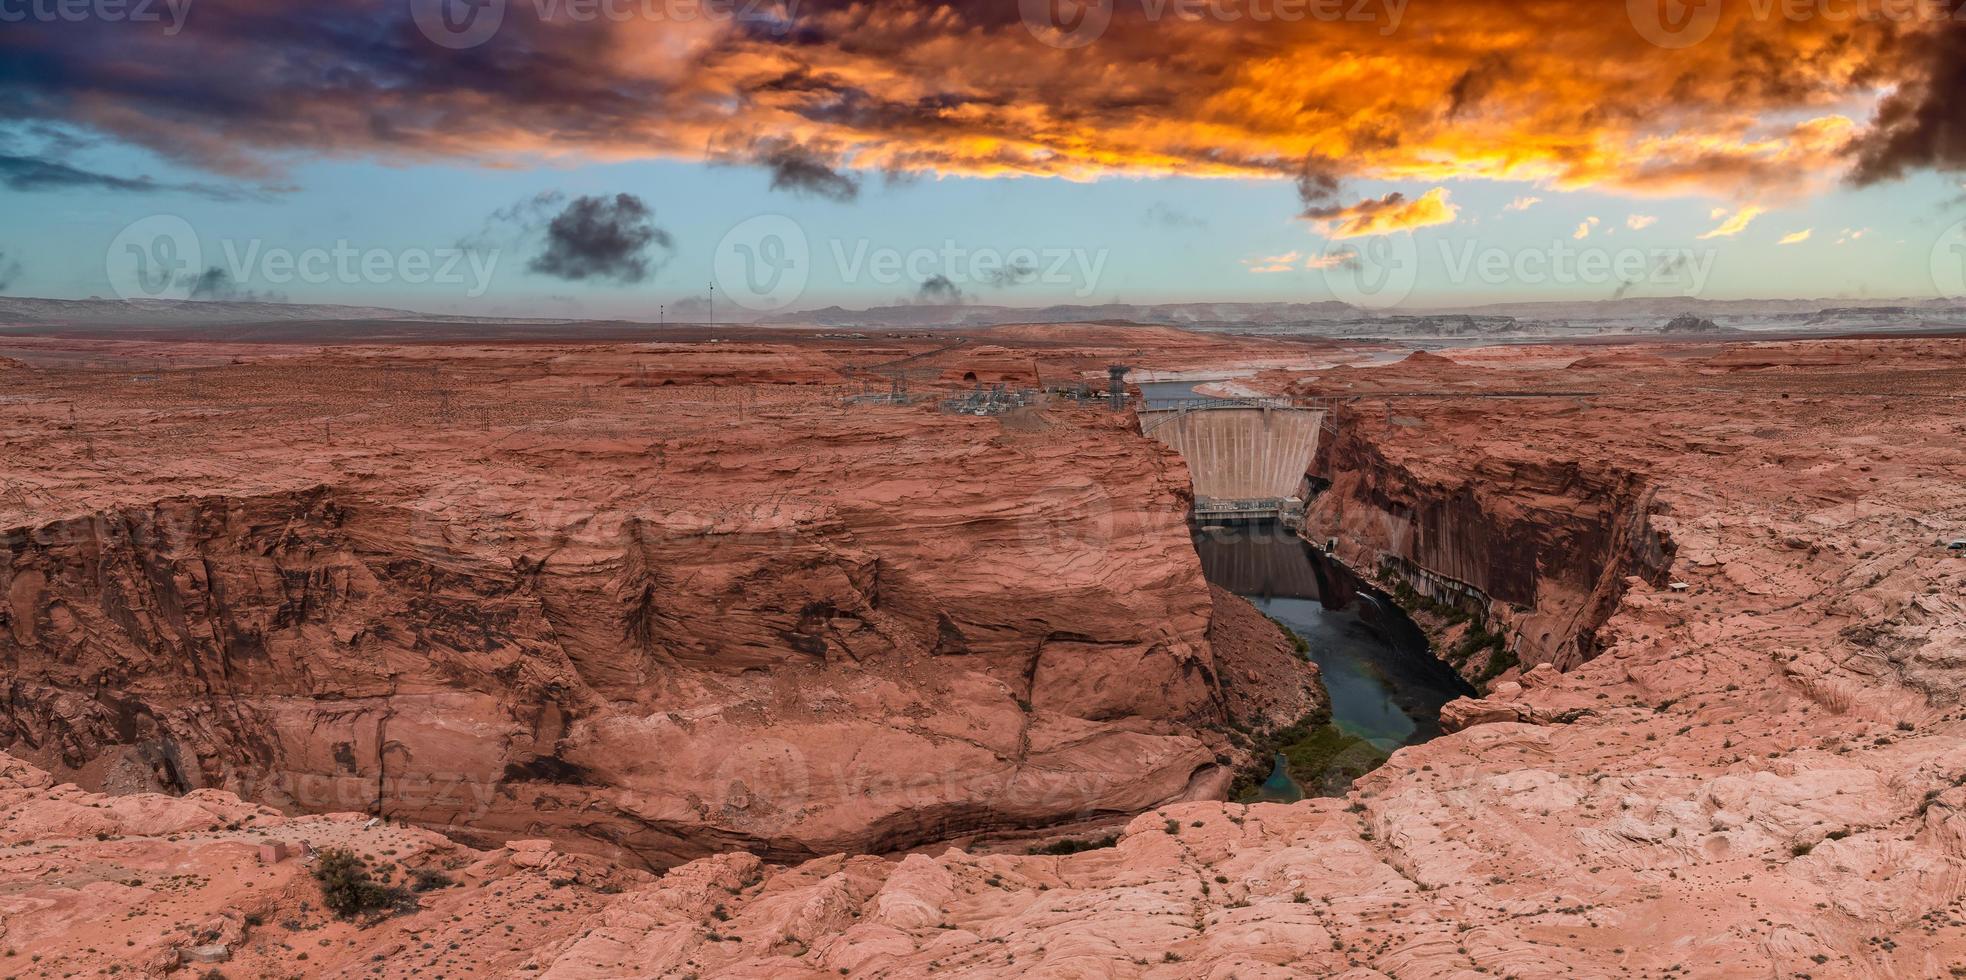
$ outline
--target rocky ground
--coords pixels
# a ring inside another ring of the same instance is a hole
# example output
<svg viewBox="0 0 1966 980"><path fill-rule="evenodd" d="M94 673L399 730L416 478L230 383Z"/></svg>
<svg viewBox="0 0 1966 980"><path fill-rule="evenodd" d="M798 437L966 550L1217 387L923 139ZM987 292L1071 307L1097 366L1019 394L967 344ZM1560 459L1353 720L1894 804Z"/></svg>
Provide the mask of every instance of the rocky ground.
<svg viewBox="0 0 1966 980"><path fill-rule="evenodd" d="M737 847L788 860L1123 817L1164 802L1218 796L1255 754L1238 732L1282 726L1315 709L1321 692L1280 634L1233 596L1211 595L1186 536L1186 471L1109 409L1062 403L997 419L941 413L933 388L918 405L842 405L859 390L833 341L796 344L325 348L201 345L54 342L22 346L0 419L8 466L0 496L0 656L9 673L0 748L95 790L222 788L290 812L364 811L449 831L484 846L537 836L650 869ZM1002 359L1001 348L968 344L938 366L942 340L855 351L877 361L914 348L926 372L962 374ZM1059 376L1114 355L1052 344L1042 350ZM1239 348L1202 340L1190 345L1217 356Z"/></svg>
<svg viewBox="0 0 1966 980"><path fill-rule="evenodd" d="M716 854L654 876L522 838L483 848L360 817L285 817L207 790L185 796L92 796L13 763L0 786L0 895L11 976L161 968L177 950L225 944L245 975L462 973L565 977L926 975L1474 977L1628 976L1928 977L1966 974L1966 715L1959 706L1966 620L1966 557L1944 545L1966 535L1966 342L1925 340L1683 346L1488 349L1386 366L1259 379L1336 399L1341 434L1320 455L1333 487L1312 518L1353 565L1468 601L1511 645L1484 698L1453 706L1461 731L1399 752L1346 797L1291 805L1148 801L1108 846L1058 856L971 845L908 854L766 861L747 853ZM1018 616L1106 601L1118 644L1072 640L1071 662L1097 662L1108 646L1127 651L1106 676L1138 677L1155 642L1215 658L1207 591L1139 574L1178 550L1155 534L1090 535L1080 514L1034 554L1082 548L1095 572L1050 567L1079 593L1018 592ZM225 468L191 455L137 466L91 425L94 449L60 450L63 405L46 397L14 402L6 450L36 459L24 509L48 525L51 505L126 469L137 500L187 467ZM441 865L457 883L419 894L422 910L353 925L320 913L306 858L258 865L257 841L348 842L411 870ZM430 479L432 510L484 517L496 495L459 488L438 461L453 433L405 446L346 448L363 487ZM797 483L816 442L788 451L733 431L734 454L695 452L686 472L723 496L770 478ZM1191 738L1091 708L1117 688L1068 682L1051 712L1111 731L1110 769L1152 788L1157 769L1139 738ZM1003 591L1033 578L1017 563L968 571L959 561L933 567L968 584L938 591L936 603L1003 614ZM1090 419L1049 440L1088 473L1141 471ZM908 472L963 465L962 421L918 421L930 442L890 464ZM576 636L593 611L567 617L570 671L630 690L683 667L585 665ZM499 451L539 455L523 495L579 478L566 449L500 436ZM829 616L803 631L849 665L907 655L855 646ZM245 521L212 512L192 523L263 528L242 554L291 553L271 513ZM705 611L678 623L647 618L682 666L690 637L725 620ZM981 496L907 509L972 524ZM160 420L108 411L73 387L68 401L138 431ZM893 436L837 419L816 430L833 443ZM1021 456L985 454L971 479L1005 479ZM831 519L878 540L879 519L841 506ZM213 922L212 910L261 902L258 924ZM620 435L552 440L607 459ZM280 586L315 610L334 590L296 581ZM994 635L969 611L951 618L971 645ZM235 478L282 492L271 462ZM413 542L423 533L407 522L361 533ZM1130 502L1141 481L1094 481ZM757 727L720 729L718 739L772 736ZM506 411L512 387L473 412ZM567 406L570 432L596 413ZM297 437L269 424L267 443Z"/></svg>

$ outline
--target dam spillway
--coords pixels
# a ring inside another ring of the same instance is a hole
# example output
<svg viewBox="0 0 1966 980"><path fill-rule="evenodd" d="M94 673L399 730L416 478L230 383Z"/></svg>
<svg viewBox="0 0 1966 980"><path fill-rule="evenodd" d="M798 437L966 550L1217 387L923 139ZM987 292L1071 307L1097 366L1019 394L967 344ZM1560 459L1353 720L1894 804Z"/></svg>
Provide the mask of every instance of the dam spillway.
<svg viewBox="0 0 1966 980"><path fill-rule="evenodd" d="M1149 403L1139 411L1141 431L1179 453L1188 464L1194 488L1197 519L1262 519L1279 517L1286 501L1301 497L1300 489L1315 454L1326 417L1325 410L1299 407L1274 399L1195 399Z"/></svg>

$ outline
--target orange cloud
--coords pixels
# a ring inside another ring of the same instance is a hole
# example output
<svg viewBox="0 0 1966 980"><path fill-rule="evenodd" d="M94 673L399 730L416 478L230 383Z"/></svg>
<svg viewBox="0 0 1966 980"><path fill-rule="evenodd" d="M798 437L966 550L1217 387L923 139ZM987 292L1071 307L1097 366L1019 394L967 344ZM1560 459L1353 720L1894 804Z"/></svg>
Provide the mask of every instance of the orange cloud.
<svg viewBox="0 0 1966 980"><path fill-rule="evenodd" d="M1287 272L1296 268L1296 264L1302 257L1301 252L1294 250L1281 255L1244 260L1244 264L1250 267L1251 272L1255 274L1263 274Z"/></svg>
<svg viewBox="0 0 1966 980"><path fill-rule="evenodd" d="M496 166L663 156L764 165L783 188L846 199L854 171L966 175L1294 177L1309 157L1335 161L1338 175L1428 184L1468 177L1645 193L1730 192L1771 200L1829 185L1862 158L1873 176L1951 159L1949 117L1958 44L1927 21L1755 17L1752 4L1719 3L1703 43L1660 47L1622 6L1558 0L1471 0L1406 7L1397 26L1380 19L1151 17L1148 5L1117 2L1089 34L1032 29L1008 0L900 0L701 5L754 11L747 18L541 20L536 4L508 3L502 27L480 46L454 49L425 40L402 3L301 4L297 0L201 0L192 28L166 38L102 23L16 24L0 36L0 58L34 68L0 77L0 94L14 120L65 124L102 132L211 171L265 176L301 158L464 159Z"/></svg>
<svg viewBox="0 0 1966 980"><path fill-rule="evenodd" d="M1765 212L1765 208L1755 205L1747 205L1730 215L1723 209L1717 209L1710 215L1716 219L1726 215L1725 220L1717 227L1698 237L1703 241L1722 237L1732 237L1745 230L1752 221Z"/></svg>
<svg viewBox="0 0 1966 980"><path fill-rule="evenodd" d="M1367 199L1348 206L1330 208L1306 213L1320 233L1334 239L1354 238L1452 223L1458 215L1458 208L1449 201L1449 192L1444 188L1436 187L1417 199L1409 199L1397 192L1378 199Z"/></svg>
<svg viewBox="0 0 1966 980"><path fill-rule="evenodd" d="M1798 244L1808 241L1811 237L1813 233L1813 229L1806 229L1789 234L1779 240L1778 245L1784 246Z"/></svg>

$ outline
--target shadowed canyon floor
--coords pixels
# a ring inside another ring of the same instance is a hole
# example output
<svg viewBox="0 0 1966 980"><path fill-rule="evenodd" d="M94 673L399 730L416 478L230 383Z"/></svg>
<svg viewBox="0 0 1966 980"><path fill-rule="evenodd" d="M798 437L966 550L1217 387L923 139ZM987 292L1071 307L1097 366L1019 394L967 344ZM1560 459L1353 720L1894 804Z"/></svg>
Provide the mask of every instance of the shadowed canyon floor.
<svg viewBox="0 0 1966 980"><path fill-rule="evenodd" d="M842 410L810 384L736 403L698 384L777 350L241 350L242 364L153 369L143 382L9 348L5 506L9 763L0 780L0 973L161 972L185 951L225 946L233 975L810 976L1622 976L1935 977L1966 970L1966 557L1944 545L1966 535L1966 342L1922 340L1484 349L1375 367L1266 371L1247 384L1340 399L1306 535L1411 602L1485 696L1448 705L1449 735L1399 750L1344 798L1246 806L1201 798L1225 791L1235 722L1313 708L1289 651L1249 608L1207 588L1181 522L1186 469L1107 413L1063 408L993 419L951 418L921 407ZM359 928L326 915L301 859L260 862L258 843L363 849L378 863L448 874L413 910ZM833 855L1135 810L1112 846L1052 857L984 839L902 855ZM353 811L384 801L385 821L270 810L330 808L276 793L354 785ZM405 793L444 772L492 787L480 810ZM1031 350L990 361L1095 371L1115 350ZM1170 370L1272 355L1224 341L1164 360ZM672 387L645 372L693 357L698 367Z"/></svg>

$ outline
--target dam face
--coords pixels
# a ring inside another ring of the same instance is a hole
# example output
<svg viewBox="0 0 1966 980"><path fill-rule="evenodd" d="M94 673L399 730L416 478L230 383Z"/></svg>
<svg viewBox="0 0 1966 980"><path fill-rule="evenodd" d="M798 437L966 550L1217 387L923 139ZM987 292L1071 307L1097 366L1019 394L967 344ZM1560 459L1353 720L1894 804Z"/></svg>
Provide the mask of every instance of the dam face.
<svg viewBox="0 0 1966 980"><path fill-rule="evenodd" d="M1318 447L1319 434L1325 418L1324 411L1228 403L1204 408L1144 409L1138 413L1143 432L1182 455L1190 469L1199 517L1210 509L1209 504L1268 501L1278 504L1285 499L1299 496L1300 487Z"/></svg>

